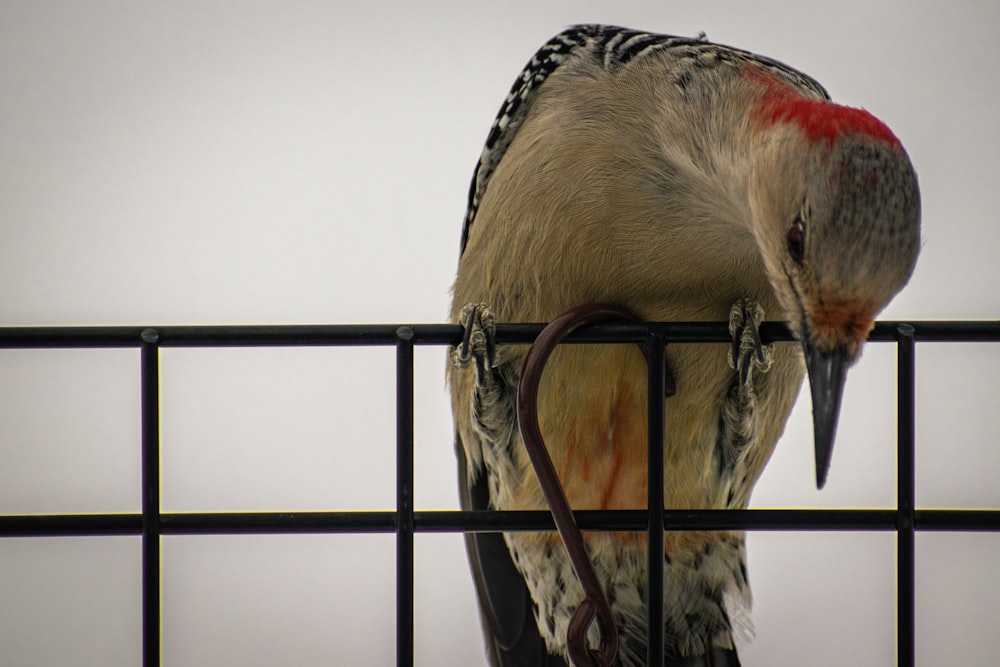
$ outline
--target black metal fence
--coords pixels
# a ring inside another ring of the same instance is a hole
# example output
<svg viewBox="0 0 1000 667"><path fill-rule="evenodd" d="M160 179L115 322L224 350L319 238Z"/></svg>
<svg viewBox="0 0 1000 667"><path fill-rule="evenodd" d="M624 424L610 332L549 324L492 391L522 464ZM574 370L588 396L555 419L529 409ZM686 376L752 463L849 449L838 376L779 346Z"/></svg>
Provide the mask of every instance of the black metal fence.
<svg viewBox="0 0 1000 667"><path fill-rule="evenodd" d="M396 533L396 627L397 665L413 665L414 533L419 532L554 530L548 512L415 511L413 503L414 345L456 345L462 332L456 325L408 325L81 327L0 327L0 348L140 348L142 485L140 514L0 515L0 537L142 535L142 654L145 667L160 665L160 536L167 534L358 533ZM396 350L396 510L232 513L161 513L160 480L159 350L163 347L295 347L300 346L394 346ZM668 530L714 529L895 531L897 536L897 665L911 667L915 664L915 602L914 589L915 531L1000 531L1000 510L936 510L915 508L914 430L915 348L917 342L1000 342L1000 321L943 322L878 322L868 340L897 345L897 509L841 509L722 510L578 511L578 524L585 530L644 530L660 524ZM720 323L594 324L567 337L567 344L647 342L652 350L680 342L724 343L730 339L726 324ZM497 344L530 343L541 329L541 325L499 325ZM784 324L766 323L760 328L764 342L792 340ZM651 594L651 623L662 613L662 592L654 584ZM650 424L664 423L664 401L650 401ZM662 440L651 428L651 460L662 460ZM651 370L650 386L662 383L662 374Z"/></svg>

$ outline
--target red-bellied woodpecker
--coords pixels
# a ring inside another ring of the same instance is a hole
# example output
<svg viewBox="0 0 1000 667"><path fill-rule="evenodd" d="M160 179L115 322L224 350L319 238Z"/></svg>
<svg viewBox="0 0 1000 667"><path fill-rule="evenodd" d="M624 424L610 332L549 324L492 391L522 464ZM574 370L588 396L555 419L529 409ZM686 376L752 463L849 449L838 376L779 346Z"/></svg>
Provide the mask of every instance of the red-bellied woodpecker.
<svg viewBox="0 0 1000 667"><path fill-rule="evenodd" d="M546 507L517 430L515 396L525 348L505 347L485 353L492 322L546 322L573 306L594 302L614 304L648 321L730 321L734 346L670 344L665 355L678 391L668 405L665 430L665 495L667 508L743 508L785 424L806 370L812 389L818 484L826 477L845 369L856 359L876 315L911 276L919 246L919 193L913 168L897 137L867 111L833 104L817 81L776 61L702 40L658 35L610 26L584 25L568 29L543 45L518 78L494 122L472 182L451 318L473 328L479 374L458 363L449 370L458 442L464 508L539 509ZM540 387L538 417L551 455L573 509L643 509L646 501L646 362L636 346L562 346L552 355ZM565 664L567 621L583 596L556 535L551 533L470 534L467 541L492 664L523 667ZM664 554L666 665L739 665L733 640L750 601L742 532L668 531ZM645 664L646 554L643 534L588 533L587 546L612 607L621 636L620 665ZM802 344L764 347L753 340L764 312L785 320Z"/></svg>

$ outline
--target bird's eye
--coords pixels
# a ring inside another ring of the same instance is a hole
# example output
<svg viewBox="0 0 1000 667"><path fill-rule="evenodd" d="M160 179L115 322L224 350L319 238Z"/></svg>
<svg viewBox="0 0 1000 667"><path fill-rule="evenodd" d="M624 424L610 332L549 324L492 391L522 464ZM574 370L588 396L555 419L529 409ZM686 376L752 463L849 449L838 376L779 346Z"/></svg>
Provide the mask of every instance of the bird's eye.
<svg viewBox="0 0 1000 667"><path fill-rule="evenodd" d="M789 254L795 263L800 265L804 262L805 248L805 230L801 219L797 219L789 231L787 238L787 246Z"/></svg>

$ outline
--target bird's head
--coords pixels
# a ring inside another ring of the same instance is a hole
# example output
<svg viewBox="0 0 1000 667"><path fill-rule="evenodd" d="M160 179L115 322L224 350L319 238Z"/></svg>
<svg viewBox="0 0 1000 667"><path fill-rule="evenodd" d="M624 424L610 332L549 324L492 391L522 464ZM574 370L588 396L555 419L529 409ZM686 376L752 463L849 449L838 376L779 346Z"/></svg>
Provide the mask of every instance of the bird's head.
<svg viewBox="0 0 1000 667"><path fill-rule="evenodd" d="M763 131L761 152L751 174L750 195L753 231L771 282L791 328L803 346L812 394L818 487L824 485L835 433L845 371L857 358L876 316L911 277L919 248L920 205L917 179L909 159L895 135L869 112L820 101L791 98L765 103L762 117L771 124Z"/></svg>

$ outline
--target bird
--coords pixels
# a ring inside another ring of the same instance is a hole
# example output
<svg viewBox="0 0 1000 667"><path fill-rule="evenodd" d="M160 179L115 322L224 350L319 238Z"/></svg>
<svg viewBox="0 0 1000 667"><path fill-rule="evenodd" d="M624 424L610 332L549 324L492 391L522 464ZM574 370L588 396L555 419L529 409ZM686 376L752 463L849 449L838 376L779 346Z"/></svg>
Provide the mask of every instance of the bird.
<svg viewBox="0 0 1000 667"><path fill-rule="evenodd" d="M614 26L588 24L568 27L541 46L515 81L488 133L471 182L450 314L471 342L453 347L447 373L455 424L459 484L462 509L535 510L547 508L517 427L516 395L527 345L491 345L496 323L544 323L583 303L610 304L643 321L728 322L733 344L669 344L664 357L677 391L669 400L664 432L665 507L677 509L744 509L784 427L805 376L810 384L818 487L827 477L846 371L857 359L877 315L912 277L920 246L920 195L914 166L896 134L867 110L835 103L818 81L776 60L697 37L672 36ZM549 453L572 509L646 509L646 359L636 345L569 345L554 350L541 381L536 411ZM583 594L556 533L549 532L467 533L466 546L479 602L488 662L495 667L568 666L567 625ZM663 542L665 667L740 666L738 650L749 631L751 598L742 531L667 531ZM587 550L610 604L620 639L615 665L646 665L646 534L593 531L585 534ZM761 344L758 328L766 316L785 322L798 343Z"/></svg>

